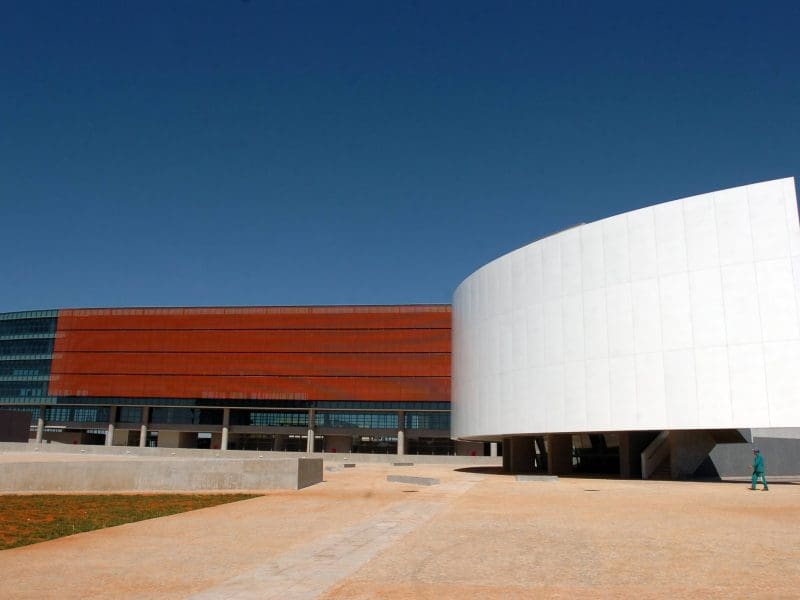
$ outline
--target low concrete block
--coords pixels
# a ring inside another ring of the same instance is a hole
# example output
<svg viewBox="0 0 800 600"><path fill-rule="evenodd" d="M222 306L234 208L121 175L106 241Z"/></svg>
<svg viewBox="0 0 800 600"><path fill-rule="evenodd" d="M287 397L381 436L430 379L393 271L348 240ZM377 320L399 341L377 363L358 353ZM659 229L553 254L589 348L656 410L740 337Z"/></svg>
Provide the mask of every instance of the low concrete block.
<svg viewBox="0 0 800 600"><path fill-rule="evenodd" d="M22 492L31 491L171 491L300 489L322 481L322 459L294 458L268 460L219 458L215 459L111 457L107 460L91 460L61 456L61 459L16 462L6 460L0 463L0 491Z"/></svg>
<svg viewBox="0 0 800 600"><path fill-rule="evenodd" d="M517 475L516 478L517 481L526 482L557 482L559 478L553 475Z"/></svg>
<svg viewBox="0 0 800 600"><path fill-rule="evenodd" d="M353 463L344 463L343 466L345 468L355 468L357 464Z"/></svg>
<svg viewBox="0 0 800 600"><path fill-rule="evenodd" d="M386 481L427 486L436 485L440 483L440 479L425 477L408 476L400 475L388 475Z"/></svg>

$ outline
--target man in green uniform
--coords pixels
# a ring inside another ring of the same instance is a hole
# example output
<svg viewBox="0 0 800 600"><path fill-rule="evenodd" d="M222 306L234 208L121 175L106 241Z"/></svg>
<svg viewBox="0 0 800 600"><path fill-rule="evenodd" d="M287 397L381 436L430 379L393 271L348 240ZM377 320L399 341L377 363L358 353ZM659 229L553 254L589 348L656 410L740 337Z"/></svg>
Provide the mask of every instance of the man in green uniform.
<svg viewBox="0 0 800 600"><path fill-rule="evenodd" d="M760 475L763 484L763 491L768 491L768 486L765 473L764 461L759 449L756 447L753 451L754 455L753 466L752 484L751 489L756 491L757 482Z"/></svg>

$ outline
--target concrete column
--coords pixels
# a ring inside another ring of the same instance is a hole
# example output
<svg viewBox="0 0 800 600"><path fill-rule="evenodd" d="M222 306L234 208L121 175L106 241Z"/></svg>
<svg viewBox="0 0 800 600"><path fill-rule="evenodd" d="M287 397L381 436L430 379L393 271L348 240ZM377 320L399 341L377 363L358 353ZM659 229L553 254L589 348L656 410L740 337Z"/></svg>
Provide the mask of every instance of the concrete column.
<svg viewBox="0 0 800 600"><path fill-rule="evenodd" d="M227 450L228 448L229 427L230 423L230 408L223 408L223 415L222 432L220 444L220 450Z"/></svg>
<svg viewBox="0 0 800 600"><path fill-rule="evenodd" d="M624 479L642 479L641 458L641 454L660 432L656 431L642 431L638 432L630 431L618 432L620 463L620 476Z"/></svg>
<svg viewBox="0 0 800 600"><path fill-rule="evenodd" d="M47 407L43 405L39 407L39 415L37 420L36 437L35 441L38 444L42 443L45 424L45 416Z"/></svg>
<svg viewBox="0 0 800 600"><path fill-rule="evenodd" d="M147 426L149 419L149 407L142 407L142 421L140 429L140 434L139 447L146 447L148 429Z"/></svg>
<svg viewBox="0 0 800 600"><path fill-rule="evenodd" d="M116 416L116 406L111 406L109 413L109 420L108 429L105 442L105 446L113 446L114 426Z"/></svg>
<svg viewBox="0 0 800 600"><path fill-rule="evenodd" d="M307 437L307 453L314 453L315 423L315 412L312 408L309 412L308 428Z"/></svg>
<svg viewBox="0 0 800 600"><path fill-rule="evenodd" d="M572 434L550 434L546 436L546 442L548 458L548 472L552 475L563 475L572 473Z"/></svg>
<svg viewBox="0 0 800 600"><path fill-rule="evenodd" d="M405 431L405 411L398 411L398 421L397 444L397 456L404 456L406 452Z"/></svg>
<svg viewBox="0 0 800 600"><path fill-rule="evenodd" d="M498 455L498 446L497 442L490 442L490 456L493 457L497 457Z"/></svg>
<svg viewBox="0 0 800 600"><path fill-rule="evenodd" d="M511 437L505 437L502 441L503 445L503 449L502 462L503 471L507 473L511 473Z"/></svg>
<svg viewBox="0 0 800 600"><path fill-rule="evenodd" d="M533 473L535 470L534 461L535 447L534 449L535 438L532 436L515 436L504 440L504 469L512 473ZM508 469L506 469L506 455L508 455Z"/></svg>

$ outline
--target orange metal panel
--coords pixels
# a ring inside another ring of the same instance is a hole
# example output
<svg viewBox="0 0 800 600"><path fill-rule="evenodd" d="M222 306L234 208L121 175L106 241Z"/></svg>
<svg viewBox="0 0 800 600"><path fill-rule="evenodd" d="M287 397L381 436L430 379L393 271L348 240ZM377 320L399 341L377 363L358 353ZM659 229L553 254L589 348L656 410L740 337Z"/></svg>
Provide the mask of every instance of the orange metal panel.
<svg viewBox="0 0 800 600"><path fill-rule="evenodd" d="M448 401L450 396L451 315L449 306L379 307L276 307L197 309L109 309L60 311L50 387L52 395L72 396L255 399L358 400L371 401Z"/></svg>

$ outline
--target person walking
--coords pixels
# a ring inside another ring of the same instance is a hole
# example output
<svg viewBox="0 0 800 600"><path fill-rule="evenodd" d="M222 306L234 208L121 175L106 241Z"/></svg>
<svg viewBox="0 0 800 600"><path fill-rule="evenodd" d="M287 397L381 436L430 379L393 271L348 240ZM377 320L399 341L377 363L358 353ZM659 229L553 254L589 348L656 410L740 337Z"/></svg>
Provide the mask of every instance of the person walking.
<svg viewBox="0 0 800 600"><path fill-rule="evenodd" d="M752 481L751 489L756 491L758 478L760 477L763 483L763 491L768 491L768 486L765 473L764 459L762 457L758 448L754 448L753 453L754 455Z"/></svg>

